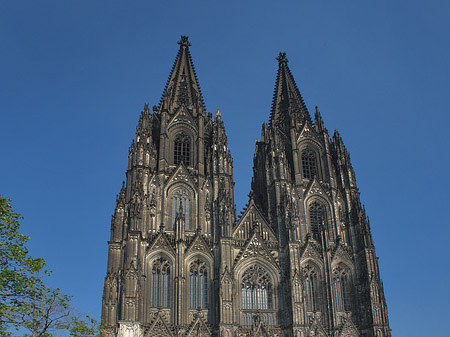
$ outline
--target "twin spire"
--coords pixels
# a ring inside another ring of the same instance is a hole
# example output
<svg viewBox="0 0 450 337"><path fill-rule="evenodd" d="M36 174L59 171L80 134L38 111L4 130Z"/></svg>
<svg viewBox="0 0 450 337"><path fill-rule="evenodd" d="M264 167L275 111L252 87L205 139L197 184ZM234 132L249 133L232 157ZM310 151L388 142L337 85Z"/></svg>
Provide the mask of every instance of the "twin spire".
<svg viewBox="0 0 450 337"><path fill-rule="evenodd" d="M298 88L287 64L288 60L286 57L286 53L280 52L279 56L276 58L279 64L275 88L274 92L272 108L270 118L270 124L272 125L282 121L288 117L296 117L302 120L308 119L311 123L311 119L309 113Z"/></svg>
<svg viewBox="0 0 450 337"><path fill-rule="evenodd" d="M171 72L162 96L161 102L169 105L167 106L181 106L183 104L189 108L200 107L205 108L204 100L202 95L189 49L191 45L187 36L181 36L181 40L178 43L180 47ZM281 52L277 58L279 64L270 118L270 124L273 125L286 119L286 117L296 117L296 119L307 120L311 121L309 113L298 88L287 64L286 53Z"/></svg>
<svg viewBox="0 0 450 337"><path fill-rule="evenodd" d="M184 105L189 108L198 107L204 107L204 102L199 85L190 53L189 51L190 43L187 36L182 36L180 41L178 41L180 47L167 83L163 93L161 101L165 101L170 105L174 104L176 106Z"/></svg>

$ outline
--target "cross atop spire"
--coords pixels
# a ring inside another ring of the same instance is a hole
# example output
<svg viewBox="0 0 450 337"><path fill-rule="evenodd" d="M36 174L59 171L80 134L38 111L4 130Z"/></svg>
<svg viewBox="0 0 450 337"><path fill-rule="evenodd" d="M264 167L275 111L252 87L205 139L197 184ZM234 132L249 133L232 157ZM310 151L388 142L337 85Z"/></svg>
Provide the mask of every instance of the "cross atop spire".
<svg viewBox="0 0 450 337"><path fill-rule="evenodd" d="M184 104L188 108L200 107L204 108L204 102L199 85L192 60L189 50L190 43L187 36L181 36L181 40L177 42L180 46L180 47L171 72L162 96L161 103L166 106L167 109L171 110L169 113L173 112L173 109Z"/></svg>
<svg viewBox="0 0 450 337"><path fill-rule="evenodd" d="M188 41L188 36L181 36L181 40L177 42L180 46L188 47L193 45Z"/></svg>
<svg viewBox="0 0 450 337"><path fill-rule="evenodd" d="M276 59L279 65L274 93L272 108L270 119L270 125L278 124L289 119L288 117L294 117L301 120L308 119L311 123L311 119L309 113L298 88L287 64L288 60L285 52L280 52L278 57Z"/></svg>
<svg viewBox="0 0 450 337"><path fill-rule="evenodd" d="M280 52L278 57L276 59L279 63L279 64L283 63L287 63L288 61L288 59L286 57L286 53L284 52Z"/></svg>

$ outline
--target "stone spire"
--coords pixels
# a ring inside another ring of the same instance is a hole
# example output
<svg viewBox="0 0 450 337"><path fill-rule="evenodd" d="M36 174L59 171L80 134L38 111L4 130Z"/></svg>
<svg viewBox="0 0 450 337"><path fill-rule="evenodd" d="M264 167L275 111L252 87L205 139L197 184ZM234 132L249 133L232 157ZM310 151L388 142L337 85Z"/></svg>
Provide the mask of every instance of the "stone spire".
<svg viewBox="0 0 450 337"><path fill-rule="evenodd" d="M298 88L287 64L288 61L284 52L281 52L277 58L279 64L276 83L274 92L272 108L270 118L270 124L273 125L283 124L283 121L287 121L291 117L302 120L306 119L311 123L311 118Z"/></svg>
<svg viewBox="0 0 450 337"><path fill-rule="evenodd" d="M178 41L180 48L176 58L170 75L163 93L161 100L162 106L168 109L171 107L175 108L184 104L187 108L202 107L204 110L204 102L189 49L191 45L187 36L182 36L180 41Z"/></svg>

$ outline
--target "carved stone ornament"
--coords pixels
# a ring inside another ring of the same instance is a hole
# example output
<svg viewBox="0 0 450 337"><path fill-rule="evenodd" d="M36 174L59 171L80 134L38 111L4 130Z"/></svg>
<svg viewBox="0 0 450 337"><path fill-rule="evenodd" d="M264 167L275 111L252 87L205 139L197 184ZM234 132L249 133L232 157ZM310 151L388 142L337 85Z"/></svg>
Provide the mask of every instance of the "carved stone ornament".
<svg viewBox="0 0 450 337"><path fill-rule="evenodd" d="M118 337L143 337L142 331L139 323L137 322L129 322L121 321L120 323L119 321L119 326Z"/></svg>

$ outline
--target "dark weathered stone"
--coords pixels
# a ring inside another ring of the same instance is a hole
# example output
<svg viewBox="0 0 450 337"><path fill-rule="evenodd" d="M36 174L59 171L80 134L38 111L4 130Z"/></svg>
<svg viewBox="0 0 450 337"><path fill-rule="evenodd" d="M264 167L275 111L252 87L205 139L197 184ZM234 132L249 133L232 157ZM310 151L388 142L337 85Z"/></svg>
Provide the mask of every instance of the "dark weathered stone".
<svg viewBox="0 0 450 337"><path fill-rule="evenodd" d="M337 131L330 140L317 107L313 122L289 69L285 53L279 53L279 66L270 123L263 125L261 140L257 142L254 163L254 175L248 205L237 221L234 200L233 162L227 146L227 139L220 112L216 112L215 117L206 112L189 51L190 44L186 36L181 38L179 52L159 105L151 110L145 105L136 132L136 139L130 147L126 180L117 198L115 213L112 218L102 311L105 335L125 337L150 336L296 336L389 337L390 332L386 305L368 220L361 204L350 157Z"/></svg>

